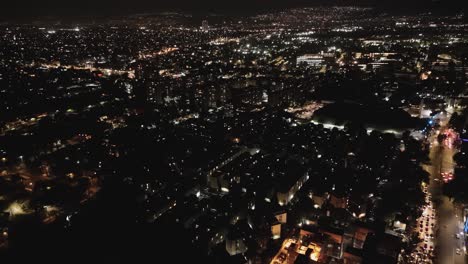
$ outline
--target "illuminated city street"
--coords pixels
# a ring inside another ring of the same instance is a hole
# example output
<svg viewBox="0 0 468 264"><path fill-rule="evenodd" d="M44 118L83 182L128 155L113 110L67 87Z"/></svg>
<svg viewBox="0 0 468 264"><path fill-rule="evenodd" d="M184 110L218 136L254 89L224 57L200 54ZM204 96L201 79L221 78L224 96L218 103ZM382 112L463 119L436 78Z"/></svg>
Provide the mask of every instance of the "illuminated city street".
<svg viewBox="0 0 468 264"><path fill-rule="evenodd" d="M445 143L449 141L444 141L440 144L436 138L437 132L428 139L431 143L430 155L431 165L424 165L425 169L430 173L430 179L429 192L432 196L432 200L437 204L436 209L437 223L435 231L436 235L437 263L454 263L458 264L467 263L465 255L466 251L464 244L463 221L462 212L456 207L452 201L442 193L442 187L444 183L441 173L446 172L453 172L455 166L453 158L457 150L450 144ZM441 121L442 129L435 132L444 131L447 119Z"/></svg>
<svg viewBox="0 0 468 264"><path fill-rule="evenodd" d="M435 240L435 231L437 223L436 218L435 211L432 200L432 197L428 189L427 185L424 184L422 188L425 195L425 201L426 203L423 207L423 211L421 217L417 221L415 233L416 231L421 242L417 246L414 252L411 253L411 263L432 263L435 255L434 251L435 247L434 238Z"/></svg>

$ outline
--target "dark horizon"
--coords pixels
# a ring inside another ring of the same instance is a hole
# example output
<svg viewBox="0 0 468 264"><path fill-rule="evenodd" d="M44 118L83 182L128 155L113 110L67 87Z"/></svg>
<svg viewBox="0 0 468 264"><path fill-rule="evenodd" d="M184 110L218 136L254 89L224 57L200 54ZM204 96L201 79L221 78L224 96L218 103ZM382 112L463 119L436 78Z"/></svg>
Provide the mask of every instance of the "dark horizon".
<svg viewBox="0 0 468 264"><path fill-rule="evenodd" d="M211 0L194 1L186 0L161 1L139 0L135 0L131 2L120 0L115 1L107 0L102 0L98 2L89 0L75 1L74 2L54 0L37 1L25 0L19 0L4 5L0 11L3 20L32 20L44 18L70 19L83 18L103 18L115 16L121 16L148 13L153 13L169 11L180 11L192 13L199 15L206 15L212 13L217 13L233 15L248 15L253 13L284 9L285 8L322 6L356 6L371 7L383 12L407 13L422 12L450 13L467 11L459 1L453 0L414 0L410 1L398 0L394 1L388 0L381 1L373 0L333 0L329 1L321 0L315 0L311 1L303 0L284 1L270 0L242 0L230 2L223 2Z"/></svg>

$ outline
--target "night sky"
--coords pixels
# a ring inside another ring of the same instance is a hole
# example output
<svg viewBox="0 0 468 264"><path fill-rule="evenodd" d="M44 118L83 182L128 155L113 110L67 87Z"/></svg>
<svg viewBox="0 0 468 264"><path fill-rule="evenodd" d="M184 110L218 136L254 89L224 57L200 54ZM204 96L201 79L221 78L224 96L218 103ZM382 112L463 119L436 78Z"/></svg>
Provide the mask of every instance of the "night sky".
<svg viewBox="0 0 468 264"><path fill-rule="evenodd" d="M458 10L464 1L456 0L286 0L213 0L104 0L83 0L79 1L73 0L68 1L62 0L15 0L13 1L3 1L0 11L0 15L4 18L32 18L44 16L67 17L105 16L112 15L124 15L138 13L156 12L176 9L198 13L217 12L247 14L254 12L278 8L301 6L328 5L367 5L392 11L421 10L425 11L428 10L440 11L449 10Z"/></svg>

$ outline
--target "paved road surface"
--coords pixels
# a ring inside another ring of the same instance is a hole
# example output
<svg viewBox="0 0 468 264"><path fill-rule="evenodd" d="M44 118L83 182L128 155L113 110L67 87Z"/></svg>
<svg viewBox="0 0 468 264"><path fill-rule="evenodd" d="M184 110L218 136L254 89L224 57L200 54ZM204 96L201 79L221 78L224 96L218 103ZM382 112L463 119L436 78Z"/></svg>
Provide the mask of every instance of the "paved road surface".
<svg viewBox="0 0 468 264"><path fill-rule="evenodd" d="M436 244L439 248L437 263L442 264L464 264L468 263L465 256L462 239L457 239L454 235L461 232L463 226L461 217L461 213L459 209L454 207L453 202L443 195L442 191L443 181L440 172L453 172L454 167L453 156L457 151L437 142L435 135L430 138L431 142L431 148L430 153L431 165L424 166L426 170L430 173L430 181L429 190L436 205L438 221L436 236ZM455 253L460 248L460 254Z"/></svg>

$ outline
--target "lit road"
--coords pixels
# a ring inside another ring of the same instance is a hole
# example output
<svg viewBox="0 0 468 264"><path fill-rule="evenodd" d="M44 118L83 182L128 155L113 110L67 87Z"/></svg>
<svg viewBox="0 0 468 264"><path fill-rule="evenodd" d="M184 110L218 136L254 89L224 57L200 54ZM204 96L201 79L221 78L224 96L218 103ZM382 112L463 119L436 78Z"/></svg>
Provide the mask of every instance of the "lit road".
<svg viewBox="0 0 468 264"><path fill-rule="evenodd" d="M411 253L411 257L408 263L433 263L431 259L432 259L433 253L435 246L434 241L436 221L435 212L434 206L427 185L423 185L423 190L425 194L425 203L421 217L417 221L416 231L419 235L419 238L423 241L418 244L417 248Z"/></svg>
<svg viewBox="0 0 468 264"><path fill-rule="evenodd" d="M61 68L77 70L102 71L101 72L105 75L123 75L127 74L130 78L134 78L135 76L135 71L133 70L121 70L105 68L99 68L88 65L83 66L81 65L72 65L50 64L36 64L34 63L30 65L33 66L37 67L37 66L49 69L54 69Z"/></svg>
<svg viewBox="0 0 468 264"><path fill-rule="evenodd" d="M429 138L431 144L430 155L431 165L425 165L424 167L430 174L430 179L429 192L432 196L436 210L437 224L435 228L436 232L436 249L438 247L436 263L445 264L462 264L467 263L464 250L463 239L457 238L455 234L459 234L463 230L462 215L459 209L455 207L453 203L442 193L443 181L441 174L443 172L453 172L455 165L453 160L453 156L457 150L443 143L440 145L437 141L436 133Z"/></svg>

